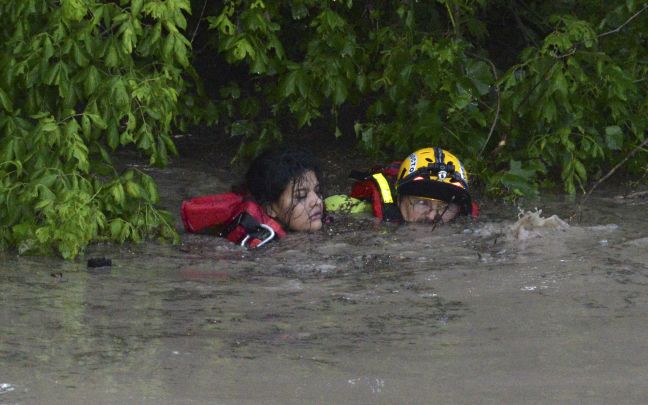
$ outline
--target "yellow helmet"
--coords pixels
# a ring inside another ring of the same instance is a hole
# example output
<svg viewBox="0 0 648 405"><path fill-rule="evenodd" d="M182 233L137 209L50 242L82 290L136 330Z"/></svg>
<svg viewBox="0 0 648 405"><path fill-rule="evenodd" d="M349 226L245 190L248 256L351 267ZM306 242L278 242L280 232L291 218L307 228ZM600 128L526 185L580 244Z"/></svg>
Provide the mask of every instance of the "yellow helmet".
<svg viewBox="0 0 648 405"><path fill-rule="evenodd" d="M468 174L457 157L445 150L437 147L430 147L415 151L402 161L397 177L396 188L398 195L411 195L419 197L438 199L450 203L455 203L461 206L464 214L470 214L472 210L472 200L468 190Z"/></svg>

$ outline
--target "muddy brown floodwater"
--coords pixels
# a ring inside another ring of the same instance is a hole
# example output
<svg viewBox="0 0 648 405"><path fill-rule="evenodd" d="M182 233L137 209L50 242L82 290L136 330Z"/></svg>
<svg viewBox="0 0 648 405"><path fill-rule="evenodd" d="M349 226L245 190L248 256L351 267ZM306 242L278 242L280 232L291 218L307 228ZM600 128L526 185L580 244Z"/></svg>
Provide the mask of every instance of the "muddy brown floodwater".
<svg viewBox="0 0 648 405"><path fill-rule="evenodd" d="M434 229L418 225L399 226L376 224L371 218L339 216L319 234L294 234L259 251L247 251L220 238L182 234L182 244L96 245L89 247L85 257L69 263L52 258L22 257L4 253L0 266L0 404L348 404L500 404L535 403L648 404L648 200L646 194L607 190L590 197L579 221L574 216L576 203L552 195L524 203L523 210L501 203L485 202L478 222L461 221ZM225 191L233 176L226 168L180 161L164 170L146 169L160 181L164 204L176 212L181 198ZM85 264L88 257L112 258L113 266L89 270Z"/></svg>

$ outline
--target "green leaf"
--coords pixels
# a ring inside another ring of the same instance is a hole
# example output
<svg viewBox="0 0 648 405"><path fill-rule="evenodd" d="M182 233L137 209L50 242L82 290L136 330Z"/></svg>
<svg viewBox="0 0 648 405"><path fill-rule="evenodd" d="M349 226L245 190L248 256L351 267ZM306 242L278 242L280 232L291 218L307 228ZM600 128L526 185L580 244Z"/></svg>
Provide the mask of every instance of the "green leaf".
<svg viewBox="0 0 648 405"><path fill-rule="evenodd" d="M587 180L587 172L584 165L583 164L580 160L575 159L573 162L574 164L574 169L576 174L577 174L581 181L583 181L583 182Z"/></svg>
<svg viewBox="0 0 648 405"><path fill-rule="evenodd" d="M122 79L115 80L111 89L111 98L114 102L117 107L123 108L129 105L130 101L125 85Z"/></svg>
<svg viewBox="0 0 648 405"><path fill-rule="evenodd" d="M107 132L108 144L112 150L115 150L119 144L119 133L116 124L112 123L107 128Z"/></svg>
<svg viewBox="0 0 648 405"><path fill-rule="evenodd" d="M346 100L348 92L346 85L343 81L339 80L338 79L335 83L335 91L333 101L335 105L340 105Z"/></svg>
<svg viewBox="0 0 648 405"><path fill-rule="evenodd" d="M113 40L108 44L107 51L105 57L105 63L107 67L114 67L118 66L119 62L119 58L118 51Z"/></svg>
<svg viewBox="0 0 648 405"><path fill-rule="evenodd" d="M532 196L537 194L537 190L532 183L529 182L525 177L516 175L511 173L506 173L502 175L500 180L502 184L512 192L518 195L523 195Z"/></svg>
<svg viewBox="0 0 648 405"><path fill-rule="evenodd" d="M187 43L186 45L183 37L179 36L176 40L174 46L175 55L176 59L180 65L185 67L189 65L189 59L187 54L187 50L189 46Z"/></svg>
<svg viewBox="0 0 648 405"><path fill-rule="evenodd" d="M293 69L286 77L283 82L283 86L282 87L283 89L282 93L283 97L287 97L295 93L295 84L297 76L297 71Z"/></svg>
<svg viewBox="0 0 648 405"><path fill-rule="evenodd" d="M484 95L489 93L491 85L493 79L491 71L489 67L485 62L479 61L472 61L467 65L466 72L468 77L474 86L477 91L480 95Z"/></svg>
<svg viewBox="0 0 648 405"><path fill-rule="evenodd" d="M49 60L54 54L54 48L51 40L49 36L47 35L46 35L43 41L43 57L47 60Z"/></svg>
<svg viewBox="0 0 648 405"><path fill-rule="evenodd" d="M101 115L92 113L86 113L85 112L84 117L88 117L92 122L94 125L101 129L105 129L108 127Z"/></svg>
<svg viewBox="0 0 648 405"><path fill-rule="evenodd" d="M122 184L118 183L117 183L111 187L111 192L115 202L119 205L122 205L125 201L125 193Z"/></svg>
<svg viewBox="0 0 648 405"><path fill-rule="evenodd" d="M568 93L568 84L566 79L563 73L559 70L557 70L553 77L554 81L553 84L555 89L561 96L566 97Z"/></svg>
<svg viewBox="0 0 648 405"><path fill-rule="evenodd" d="M36 230L35 235L39 243L44 244L50 239L51 235L50 228L48 227L41 227ZM45 201L47 205L51 204L51 201ZM45 206L39 207L37 205L37 209L39 210Z"/></svg>
<svg viewBox="0 0 648 405"><path fill-rule="evenodd" d="M104 163L111 164L112 160L109 153L108 152L103 146L99 145L98 144L98 149L101 157Z"/></svg>
<svg viewBox="0 0 648 405"><path fill-rule="evenodd" d="M133 46L136 42L136 36L132 28L132 24L124 24L125 27L122 33L122 47L125 53L132 54Z"/></svg>
<svg viewBox="0 0 648 405"><path fill-rule="evenodd" d="M58 178L58 174L47 174L49 175L45 175L37 180L37 183L44 186L44 187L48 189L52 187L55 183Z"/></svg>
<svg viewBox="0 0 648 405"><path fill-rule="evenodd" d="M143 0L131 0L131 14L134 18L135 17L141 12L143 5Z"/></svg>
<svg viewBox="0 0 648 405"><path fill-rule="evenodd" d="M46 71L44 83L50 85L57 85L59 84L61 68L62 64L59 62L48 67L47 72Z"/></svg>
<svg viewBox="0 0 648 405"><path fill-rule="evenodd" d="M0 105L5 111L9 112L13 112L13 104L11 100L5 91L1 88L0 89Z"/></svg>
<svg viewBox="0 0 648 405"><path fill-rule="evenodd" d="M159 201L159 195L155 183L151 177L147 175L143 175L142 177L142 181L145 189L148 195L148 201L154 204Z"/></svg>
<svg viewBox="0 0 648 405"><path fill-rule="evenodd" d="M81 67L85 67L88 64L89 60L84 53L84 52L79 45L79 43L75 41L72 45L72 50L74 59L76 64Z"/></svg>
<svg viewBox="0 0 648 405"><path fill-rule="evenodd" d="M84 17L87 12L87 8L82 0L60 0L62 7L62 14L64 18L73 21L80 21Z"/></svg>
<svg viewBox="0 0 648 405"><path fill-rule="evenodd" d="M131 197L138 198L142 196L142 191L140 186L136 183L132 181L127 181L126 184L126 190L127 192Z"/></svg>
<svg viewBox="0 0 648 405"><path fill-rule="evenodd" d="M554 100L548 99L550 100L546 100L546 101L542 107L541 113L543 118L545 122L550 123L555 122L557 117L557 113L556 104L552 101Z"/></svg>
<svg viewBox="0 0 648 405"><path fill-rule="evenodd" d="M172 54L175 47L175 43L176 39L175 36L170 34L164 39L164 44L162 50L162 55L165 61L168 62L172 60Z"/></svg>
<svg viewBox="0 0 648 405"><path fill-rule="evenodd" d="M609 126L605 128L605 135L606 143L609 149L614 150L620 150L623 145L623 134L622 130L619 126L613 125L615 126Z"/></svg>
<svg viewBox="0 0 648 405"><path fill-rule="evenodd" d="M223 34L229 36L233 35L236 31L236 27L230 20L224 12L214 19L209 17L208 21L210 21L209 28L217 28Z"/></svg>
<svg viewBox="0 0 648 405"><path fill-rule="evenodd" d="M57 131L59 128L57 123L51 120L45 120L47 121L43 121L41 126L40 127L40 131L45 133L49 133Z"/></svg>
<svg viewBox="0 0 648 405"><path fill-rule="evenodd" d="M237 60L241 60L248 56L254 60L256 53L254 49L248 40L244 38L242 38L236 42L232 53Z"/></svg>
<svg viewBox="0 0 648 405"><path fill-rule="evenodd" d="M523 168L520 161L512 160L509 163L511 168L500 177L500 182L511 191L519 195L526 195L531 196L537 194L537 189L532 180L535 176L535 170Z"/></svg>
<svg viewBox="0 0 648 405"><path fill-rule="evenodd" d="M88 173L89 169L88 152L87 147L82 143L76 143L72 148L72 155L77 161L77 165L78 169L84 173Z"/></svg>
<svg viewBox="0 0 648 405"><path fill-rule="evenodd" d="M364 93L367 89L367 77L363 74L358 74L356 77L356 85L358 89L361 93Z"/></svg>
<svg viewBox="0 0 648 405"><path fill-rule="evenodd" d="M123 221L119 220L114 220L110 222L110 230L112 239L116 240L120 240L121 238L122 231L123 225Z"/></svg>

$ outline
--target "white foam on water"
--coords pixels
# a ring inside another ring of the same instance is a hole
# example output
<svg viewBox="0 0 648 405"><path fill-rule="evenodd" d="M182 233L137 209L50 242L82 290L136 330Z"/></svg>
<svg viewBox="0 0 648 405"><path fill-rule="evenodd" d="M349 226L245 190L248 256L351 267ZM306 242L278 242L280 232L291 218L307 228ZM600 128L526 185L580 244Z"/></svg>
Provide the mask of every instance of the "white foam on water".
<svg viewBox="0 0 648 405"><path fill-rule="evenodd" d="M501 234L503 231L501 223L494 223L490 222L488 223L484 223L479 225L479 227L474 230L473 234L478 237L487 238L492 236Z"/></svg>
<svg viewBox="0 0 648 405"><path fill-rule="evenodd" d="M597 232L606 232L615 231L619 229L619 225L615 224L608 224L604 225L599 225L587 227L586 229Z"/></svg>
<svg viewBox="0 0 648 405"><path fill-rule="evenodd" d="M3 394L14 391L15 389L16 388L12 385L7 383L1 383L0 386L0 394Z"/></svg>
<svg viewBox="0 0 648 405"><path fill-rule="evenodd" d="M361 377L359 378L349 379L348 384L352 386L368 386L372 394L380 394L385 386L385 380L381 378L365 377Z"/></svg>
<svg viewBox="0 0 648 405"><path fill-rule="evenodd" d="M641 237L643 238L634 239L627 242L627 245L639 247L648 247L648 237Z"/></svg>
<svg viewBox="0 0 648 405"><path fill-rule="evenodd" d="M569 224L556 215L553 215L547 218L542 217L542 210L537 210L535 211L531 211L521 212L518 220L508 230L507 235L510 239L519 240L526 240L540 237L549 232L565 230L570 228Z"/></svg>

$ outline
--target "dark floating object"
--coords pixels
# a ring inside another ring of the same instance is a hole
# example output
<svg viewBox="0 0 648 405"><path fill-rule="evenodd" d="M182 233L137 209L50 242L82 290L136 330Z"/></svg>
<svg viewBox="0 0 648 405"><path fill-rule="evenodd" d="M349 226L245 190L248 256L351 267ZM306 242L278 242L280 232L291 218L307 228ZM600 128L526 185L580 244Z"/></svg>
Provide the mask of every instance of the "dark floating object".
<svg viewBox="0 0 648 405"><path fill-rule="evenodd" d="M108 258L102 257L100 258L92 258L88 260L87 265L88 268L92 268L103 267L112 266L112 260Z"/></svg>

